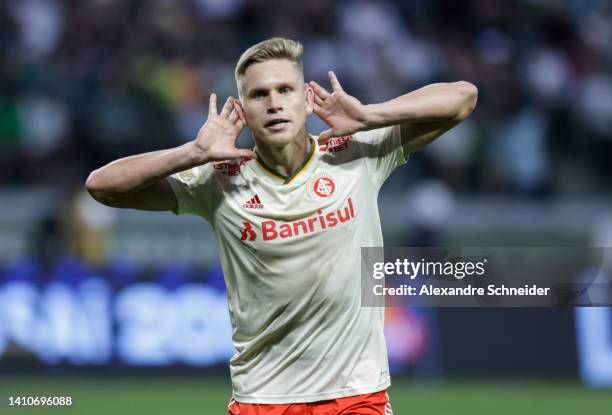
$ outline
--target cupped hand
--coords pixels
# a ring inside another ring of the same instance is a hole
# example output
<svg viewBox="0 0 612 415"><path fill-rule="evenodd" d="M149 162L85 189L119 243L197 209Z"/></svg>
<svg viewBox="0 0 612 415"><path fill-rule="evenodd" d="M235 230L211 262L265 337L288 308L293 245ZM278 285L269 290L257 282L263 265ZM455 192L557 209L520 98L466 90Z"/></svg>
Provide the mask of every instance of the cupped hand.
<svg viewBox="0 0 612 415"><path fill-rule="evenodd" d="M328 73L333 92L329 93L326 89L313 81L308 83L314 89L314 112L325 122L331 127L320 134L320 139L325 139L352 134L360 130L365 128L366 110L365 106L357 99L344 91L333 71Z"/></svg>
<svg viewBox="0 0 612 415"><path fill-rule="evenodd" d="M194 142L196 146L203 154L203 158L207 161L221 161L237 159L251 159L256 157L255 152L247 149L241 149L236 147L236 141L241 131L245 127L246 122L239 106L233 97L229 97L226 101L220 113L217 113L217 96L213 92L210 96L209 111L207 120L200 130Z"/></svg>

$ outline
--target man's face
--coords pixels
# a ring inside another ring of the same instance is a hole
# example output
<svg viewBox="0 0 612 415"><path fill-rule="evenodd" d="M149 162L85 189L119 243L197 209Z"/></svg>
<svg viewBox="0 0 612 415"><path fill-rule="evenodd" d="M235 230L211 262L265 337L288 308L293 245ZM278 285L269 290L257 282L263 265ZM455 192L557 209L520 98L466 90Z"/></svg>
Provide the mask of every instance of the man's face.
<svg viewBox="0 0 612 415"><path fill-rule="evenodd" d="M257 138L267 144L274 145L284 145L296 139L305 125L306 116L313 111L313 90L304 84L303 75L298 65L286 59L276 59L254 64L247 68L243 85L241 102L248 126Z"/></svg>

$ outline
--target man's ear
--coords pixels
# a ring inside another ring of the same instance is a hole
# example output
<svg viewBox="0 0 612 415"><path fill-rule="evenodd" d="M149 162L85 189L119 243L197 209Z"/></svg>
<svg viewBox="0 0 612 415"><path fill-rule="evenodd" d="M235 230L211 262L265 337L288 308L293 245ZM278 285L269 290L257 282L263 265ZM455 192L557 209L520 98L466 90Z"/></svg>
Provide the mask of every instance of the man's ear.
<svg viewBox="0 0 612 415"><path fill-rule="evenodd" d="M310 85L306 83L305 86L306 109L307 115L309 115L313 113L314 109L314 91Z"/></svg>
<svg viewBox="0 0 612 415"><path fill-rule="evenodd" d="M244 110L241 103L239 99L235 99L233 100L234 108L242 121L244 125L248 127L248 122L247 124L245 113L244 115Z"/></svg>

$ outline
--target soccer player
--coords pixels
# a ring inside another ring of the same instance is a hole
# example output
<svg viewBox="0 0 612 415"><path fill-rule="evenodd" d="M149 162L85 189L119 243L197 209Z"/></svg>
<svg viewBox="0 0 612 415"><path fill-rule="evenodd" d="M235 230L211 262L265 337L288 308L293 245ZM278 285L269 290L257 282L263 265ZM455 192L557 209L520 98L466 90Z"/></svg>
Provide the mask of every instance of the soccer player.
<svg viewBox="0 0 612 415"><path fill-rule="evenodd" d="M304 84L301 43L286 39L274 38L252 46L240 57L235 70L239 99L229 98L218 113L216 95L211 93L208 118L195 139L179 147L119 159L91 173L85 185L95 199L110 206L198 215L212 223L219 244L236 352L230 362L233 396L227 411L231 414L309 414L380 415L392 413L386 390L391 385L383 329L383 308L360 307L360 246L383 246L377 202L378 191L388 176L414 152L466 118L475 107L478 90L468 82L432 84L384 103L365 105L344 91L334 72L329 72L331 92L314 82ZM331 127L316 137L305 131L306 116L314 112ZM236 139L244 126L250 128L256 144L253 150L235 148Z"/></svg>

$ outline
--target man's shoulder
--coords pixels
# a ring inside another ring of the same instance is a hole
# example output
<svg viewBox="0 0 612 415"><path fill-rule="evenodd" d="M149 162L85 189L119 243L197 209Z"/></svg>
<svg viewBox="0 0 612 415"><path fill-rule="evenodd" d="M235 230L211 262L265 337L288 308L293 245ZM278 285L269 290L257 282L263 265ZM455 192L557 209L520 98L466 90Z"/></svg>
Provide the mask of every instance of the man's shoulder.
<svg viewBox="0 0 612 415"><path fill-rule="evenodd" d="M210 163L210 169L212 170L212 174L221 177L235 177L239 176L244 168L248 162L253 162L252 160L240 159L241 160L229 161L223 161Z"/></svg>
<svg viewBox="0 0 612 415"><path fill-rule="evenodd" d="M354 164L353 162L361 158L361 152L359 147L355 141L355 135L346 135L348 136L336 137L322 140L318 139L317 143L318 147L319 158L321 166L318 168L323 168L324 165L335 166L344 166L343 170Z"/></svg>
<svg viewBox="0 0 612 415"><path fill-rule="evenodd" d="M232 183L241 176L247 163L253 160L241 159L240 160L222 161L218 161L212 162L183 171L177 173L171 176L189 187L194 188L204 186L210 186L211 184Z"/></svg>
<svg viewBox="0 0 612 415"><path fill-rule="evenodd" d="M318 139L318 149L321 154L321 159L326 162L333 164L347 163L361 159L367 155L369 149L377 140L372 138L384 133L385 132L376 130L370 131L361 131L348 135L326 139Z"/></svg>
<svg viewBox="0 0 612 415"><path fill-rule="evenodd" d="M318 139L318 148L320 152L325 153L338 153L343 152L349 149L349 145L352 146L351 142L354 142L355 136L354 134L344 136L325 139Z"/></svg>
<svg viewBox="0 0 612 415"><path fill-rule="evenodd" d="M326 139L317 138L320 152L337 153L352 149L359 149L360 146L371 144L376 144L393 134L394 132L399 131L397 126L387 126L369 130L361 131L348 135Z"/></svg>

